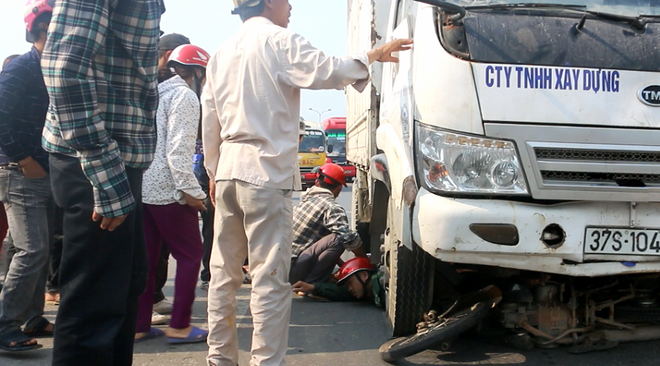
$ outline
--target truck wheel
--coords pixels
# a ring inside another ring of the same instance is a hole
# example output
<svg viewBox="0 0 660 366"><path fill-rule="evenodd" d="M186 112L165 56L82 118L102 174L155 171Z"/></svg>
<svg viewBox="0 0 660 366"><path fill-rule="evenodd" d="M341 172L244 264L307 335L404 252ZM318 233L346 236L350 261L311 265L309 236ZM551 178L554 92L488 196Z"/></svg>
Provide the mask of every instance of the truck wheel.
<svg viewBox="0 0 660 366"><path fill-rule="evenodd" d="M416 333L416 325L423 320L423 315L429 311L433 298L433 270L434 259L422 249L414 243L412 252L392 236L392 231L396 230L392 217L391 202L388 208L388 223L384 239L386 267L387 273L385 286L387 295L387 311L393 330L393 335L399 337Z"/></svg>

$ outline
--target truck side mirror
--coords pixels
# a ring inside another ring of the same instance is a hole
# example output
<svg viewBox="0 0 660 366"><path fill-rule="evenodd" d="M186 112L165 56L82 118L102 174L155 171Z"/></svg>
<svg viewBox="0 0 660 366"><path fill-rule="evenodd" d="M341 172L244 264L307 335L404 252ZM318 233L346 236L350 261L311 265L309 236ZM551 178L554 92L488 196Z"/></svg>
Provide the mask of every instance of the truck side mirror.
<svg viewBox="0 0 660 366"><path fill-rule="evenodd" d="M331 144L330 143L327 147L327 149L328 153L332 153L333 151L333 145Z"/></svg>

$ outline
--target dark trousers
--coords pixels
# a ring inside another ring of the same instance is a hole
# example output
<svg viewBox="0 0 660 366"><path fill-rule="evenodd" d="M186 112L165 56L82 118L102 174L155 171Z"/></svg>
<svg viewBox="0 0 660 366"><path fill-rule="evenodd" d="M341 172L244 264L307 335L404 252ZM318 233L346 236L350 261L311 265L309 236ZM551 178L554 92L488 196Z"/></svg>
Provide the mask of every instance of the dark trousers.
<svg viewBox="0 0 660 366"><path fill-rule="evenodd" d="M51 242L50 255L48 267L48 276L46 286L47 292L59 292L59 269L61 260L63 240L63 217L64 211L58 207L55 209L54 222L54 234Z"/></svg>
<svg viewBox="0 0 660 366"><path fill-rule="evenodd" d="M163 292L163 289L167 281L168 277L168 271L170 251L165 243L162 243L161 249L156 271L155 283L153 299L153 304L157 304L166 298Z"/></svg>
<svg viewBox="0 0 660 366"><path fill-rule="evenodd" d="M52 153L50 157L50 165L53 193L56 204L64 210L63 228L64 236L59 278L61 300L56 320L53 353L53 366L125 366L132 365L134 337L137 317L138 297L146 287L147 263L142 222L141 188L143 171L126 167L126 171L133 195L136 199L136 209L129 213L124 222L112 232L100 229L100 223L91 220L94 205L92 186L82 170L78 159Z"/></svg>
<svg viewBox="0 0 660 366"><path fill-rule="evenodd" d="M1 208L0 206L0 250L2 247L2 242L4 239L7 233L8 229L8 222L4 206L3 204Z"/></svg>
<svg viewBox="0 0 660 366"><path fill-rule="evenodd" d="M202 222L202 232L204 252L202 262L202 269L200 277L201 281L210 281L210 276L211 278L209 267L211 252L213 245L213 232L214 212L214 208L209 197L204 200L206 211L201 212Z"/></svg>
<svg viewBox="0 0 660 366"><path fill-rule="evenodd" d="M330 234L320 239L302 252L298 257L292 260L289 278L289 283L294 284L298 281L303 281L308 283L325 282L329 280L335 266L338 262L345 249L336 239L335 234Z"/></svg>

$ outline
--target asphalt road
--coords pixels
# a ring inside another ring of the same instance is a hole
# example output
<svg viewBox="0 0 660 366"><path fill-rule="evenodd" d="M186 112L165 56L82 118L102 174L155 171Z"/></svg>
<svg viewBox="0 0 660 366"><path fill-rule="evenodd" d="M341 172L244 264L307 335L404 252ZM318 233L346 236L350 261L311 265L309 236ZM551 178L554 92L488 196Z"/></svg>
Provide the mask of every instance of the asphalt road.
<svg viewBox="0 0 660 366"><path fill-rule="evenodd" d="M388 328L383 311L365 303L325 303L315 302L292 295L293 299L287 365L313 366L361 365L389 365L379 359L377 348L388 339ZM431 350L398 362L396 365L484 365L561 366L568 365L591 366L651 366L660 364L660 342L646 342L623 344L609 351L577 355L568 354L566 348L548 349L538 349L522 352L503 346L499 337L481 334L462 338L452 342L450 350L446 352ZM161 338L136 345L134 366L156 366L205 365L206 344L170 346ZM249 301L250 285L244 285L239 292L237 318L239 329L240 365L249 365L249 350L251 331L251 318L249 312ZM0 366L49 366L53 339L41 339L44 348L36 351L12 354L0 351ZM193 317L194 326L205 326L206 293L198 288ZM339 201L347 207L350 200L350 190L345 191ZM54 319L58 307L48 306L46 310L49 318ZM170 297L173 292L173 278L169 279L165 290ZM174 263L171 263L170 274L174 274Z"/></svg>

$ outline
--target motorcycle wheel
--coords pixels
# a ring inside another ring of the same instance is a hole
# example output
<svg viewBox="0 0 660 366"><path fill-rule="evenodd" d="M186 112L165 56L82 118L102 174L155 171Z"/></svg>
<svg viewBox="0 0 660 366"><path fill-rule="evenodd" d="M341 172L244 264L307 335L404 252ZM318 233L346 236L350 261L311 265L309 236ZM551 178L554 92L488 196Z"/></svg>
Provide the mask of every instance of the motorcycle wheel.
<svg viewBox="0 0 660 366"><path fill-rule="evenodd" d="M470 308L459 312L447 318L442 319L438 324L410 336L398 338L388 341L379 348L380 357L385 361L392 362L419 353L436 345L454 338L477 324L487 317L490 308L485 302L479 302Z"/></svg>

